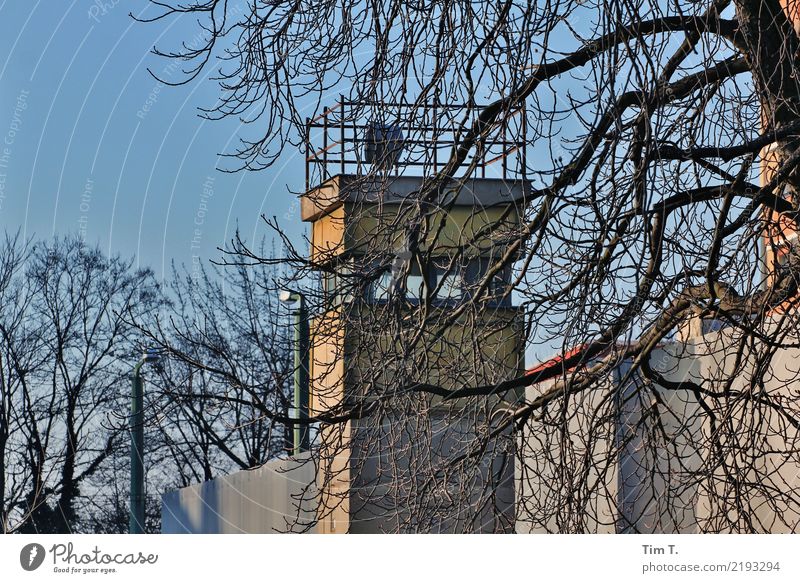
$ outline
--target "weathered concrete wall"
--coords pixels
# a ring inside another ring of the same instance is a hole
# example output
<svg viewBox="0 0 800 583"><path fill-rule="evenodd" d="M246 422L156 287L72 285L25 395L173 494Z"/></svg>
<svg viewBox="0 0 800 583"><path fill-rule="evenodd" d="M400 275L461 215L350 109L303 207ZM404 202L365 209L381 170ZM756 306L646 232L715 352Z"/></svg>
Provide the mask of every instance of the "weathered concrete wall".
<svg viewBox="0 0 800 583"><path fill-rule="evenodd" d="M315 473L315 467L306 456L298 460L290 459L274 460L259 468L235 473L168 493L162 497L162 533L213 534L302 532L315 519L315 512L313 504Z"/></svg>
<svg viewBox="0 0 800 583"><path fill-rule="evenodd" d="M717 424L725 423L729 434L722 436L713 453L708 447L703 453L705 463L718 478L706 482L697 497L696 512L699 529L708 532L729 532L739 530L776 533L791 533L800 531L800 497L796 493L800 484L800 433L798 429L800 393L800 353L796 331L780 338L783 348L774 349L761 342L742 342L735 330L727 329L694 340L695 351L698 355L701 376L706 379L732 379L728 386L719 382L711 385L719 392L724 391L731 395L724 400L724 408L716 412ZM701 431L707 436L715 433L707 419ZM735 499L735 504L723 503ZM768 361L767 367L758 365Z"/></svg>
<svg viewBox="0 0 800 583"><path fill-rule="evenodd" d="M759 532L784 533L800 531L800 496L794 496L800 484L800 432L797 412L800 389L800 351L797 340L783 338L786 348L778 348L767 358L769 365L757 371L756 359L771 350L758 342L742 341L740 332L729 328L665 346L651 354L650 366L663 376L666 387L650 384L645 388L640 376L628 374L630 362L620 363L604 385L573 398L560 424L528 424L521 436L516 470L517 492L517 532L672 533L715 532ZM526 396L530 401L549 386L528 387Z"/></svg>
<svg viewBox="0 0 800 583"><path fill-rule="evenodd" d="M459 421L442 414L421 415L418 420L398 419L394 426L386 422L380 432L373 429L367 432L369 443L362 442L358 427L352 450L354 464L358 469L354 474L349 500L351 513L349 531L353 533L509 533L514 531L514 474L513 453L505 454L504 445L510 445L510 436L504 435L489 441L483 454L466 464L453 466L453 461L465 454L476 440L475 425L483 422L470 416Z"/></svg>
<svg viewBox="0 0 800 583"><path fill-rule="evenodd" d="M665 388L657 385L644 389L641 378L633 374L629 381L620 386L618 405L617 432L618 462L616 501L616 531L622 533L683 533L696 532L697 526L695 511L698 489L692 478L702 467L702 450L706 443L702 435L702 416L697 400L690 390ZM654 351L650 361L651 366L671 383L700 380L698 373L700 361L693 353L691 346L675 343ZM625 379L630 369L630 363L625 363L617 370L617 379Z"/></svg>
<svg viewBox="0 0 800 583"><path fill-rule="evenodd" d="M617 518L616 500L618 490L617 465L604 460L615 439L615 425L603 422L600 427L591 427L585 423L585 419L594 416L594 412L605 407L612 390L612 382L606 386L579 395L571 399L569 411L553 411L553 417L545 422L534 421L527 423L521 433L516 460L517 533L573 533L578 532L615 533ZM553 381L526 388L526 400L531 401L553 387ZM580 483L595 483L592 493L578 491L575 486ZM575 460L590 460L585 465Z"/></svg>
<svg viewBox="0 0 800 583"><path fill-rule="evenodd" d="M585 532L590 533L688 533L698 531L697 503L700 496L698 486L691 478L703 465L705 440L699 405L691 390L649 384L646 388L639 374L630 374L631 363L623 360L611 373L604 384L570 399L569 409L562 413L563 422L544 426L529 423L522 434L516 468L517 490L517 533ZM701 382L705 353L692 343L673 343L654 350L649 365L670 383ZM549 383L528 388L526 397L529 401L553 385Z"/></svg>

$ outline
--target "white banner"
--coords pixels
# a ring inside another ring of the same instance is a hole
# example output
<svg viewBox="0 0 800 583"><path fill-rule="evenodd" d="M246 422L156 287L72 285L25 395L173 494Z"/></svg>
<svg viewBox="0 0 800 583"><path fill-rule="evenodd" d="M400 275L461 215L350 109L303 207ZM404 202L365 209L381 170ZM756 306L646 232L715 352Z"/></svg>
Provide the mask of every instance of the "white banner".
<svg viewBox="0 0 800 583"><path fill-rule="evenodd" d="M462 535L332 535L146 535L132 536L110 535L8 535L0 538L0 572L3 581L103 581L108 583L178 581L236 581L244 577L283 582L312 580L375 581L419 580L424 581L526 581L666 581L681 577L681 581L727 582L734 581L798 581L798 545L800 541L795 535Z"/></svg>

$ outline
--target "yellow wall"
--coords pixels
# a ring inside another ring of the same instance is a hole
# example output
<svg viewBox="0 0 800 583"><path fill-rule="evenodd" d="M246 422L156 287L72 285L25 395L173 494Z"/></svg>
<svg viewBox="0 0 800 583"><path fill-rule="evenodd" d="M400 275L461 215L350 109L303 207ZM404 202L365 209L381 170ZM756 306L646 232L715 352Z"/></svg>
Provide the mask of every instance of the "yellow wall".
<svg viewBox="0 0 800 583"><path fill-rule="evenodd" d="M343 206L341 206L312 223L311 260L317 262L325 262L330 260L344 251L343 241L345 210Z"/></svg>
<svg viewBox="0 0 800 583"><path fill-rule="evenodd" d="M319 442L326 445L319 450L318 482L320 495L320 507L318 529L321 533L347 532L349 523L350 447L351 423L344 423L321 428L323 434ZM311 323L311 361L310 372L311 392L309 404L311 417L334 409L342 402L344 391L344 379L345 363L344 344L345 332L339 310L333 310L314 319Z"/></svg>

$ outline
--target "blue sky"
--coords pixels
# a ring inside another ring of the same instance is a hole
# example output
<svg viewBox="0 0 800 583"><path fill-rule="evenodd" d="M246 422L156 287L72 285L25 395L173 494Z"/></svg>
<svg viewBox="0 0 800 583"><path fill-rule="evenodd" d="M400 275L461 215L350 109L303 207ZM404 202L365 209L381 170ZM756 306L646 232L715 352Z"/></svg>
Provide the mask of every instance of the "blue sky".
<svg viewBox="0 0 800 583"><path fill-rule="evenodd" d="M154 43L169 48L178 39L190 41L197 31L193 19L174 19L152 24L138 24L127 13L154 14L145 0L0 0L0 223L4 229L38 237L79 232L106 252L119 253L151 266L159 277L169 272L171 260L190 266L194 260L220 257L216 247L226 245L237 227L249 241L273 237L260 220L260 214L275 215L298 242L304 229L293 192L303 188L302 157L287 151L279 166L260 172L222 173L217 168L233 166L217 154L235 148L241 127L238 120L208 121L198 117L197 107L214 105L220 88L205 76L187 86L174 88L161 84L148 73L148 67L168 79L178 79L179 71L167 69L171 63L150 53Z"/></svg>
<svg viewBox="0 0 800 583"><path fill-rule="evenodd" d="M211 67L189 85L169 88L151 76L148 69L173 82L181 77L174 64L151 53L153 45L173 50L180 41L191 42L198 31L195 17L171 18L147 25L133 21L128 12L146 17L157 14L147 0L0 0L0 228L43 239L54 234L78 233L107 252L133 257L139 264L151 266L158 277L169 276L171 261L190 266L222 256L217 248L227 246L237 227L249 242L273 238L260 215L276 216L299 250L306 227L299 219L299 206L294 193L303 188L304 170L300 152L285 151L278 164L261 172L224 173L218 170L236 165L218 154L233 151L243 130L240 120L207 121L198 116L198 108L214 106L220 91ZM554 351L549 346L542 349L544 357Z"/></svg>
<svg viewBox="0 0 800 583"><path fill-rule="evenodd" d="M46 238L56 234L81 233L90 244L97 244L106 252L134 258L138 264L151 266L159 278L169 277L172 261L189 267L219 257L238 227L244 238L251 242L274 238L260 215L275 216L300 251L306 227L299 219L299 206L295 194L303 188L304 171L301 153L286 150L278 164L264 171L228 173L218 171L236 164L218 155L235 149L243 129L239 120L207 121L198 116L198 108L214 106L220 91L211 67L189 86L166 87L149 74L148 68L172 82L180 76L173 63L151 53L152 46L175 50L177 42L191 42L198 31L195 17L171 18L147 25L133 21L128 12L145 17L157 14L147 0L0 0L0 228L13 233L19 229L27 237ZM541 354L547 356L555 350L546 346Z"/></svg>

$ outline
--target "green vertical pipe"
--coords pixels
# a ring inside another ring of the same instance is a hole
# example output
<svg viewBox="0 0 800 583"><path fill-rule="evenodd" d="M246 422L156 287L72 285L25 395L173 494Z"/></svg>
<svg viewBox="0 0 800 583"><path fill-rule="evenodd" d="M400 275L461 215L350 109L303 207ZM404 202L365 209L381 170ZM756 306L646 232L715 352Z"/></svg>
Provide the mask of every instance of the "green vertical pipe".
<svg viewBox="0 0 800 583"><path fill-rule="evenodd" d="M294 402L295 416L302 422L294 424L293 447L295 455L310 450L309 426L307 422L309 415L309 372L310 330L304 298L300 294L299 305L294 312L295 319L294 346Z"/></svg>
<svg viewBox="0 0 800 583"><path fill-rule="evenodd" d="M130 509L129 534L140 534L144 533L145 511L144 479L143 450L144 446L143 425L143 383L140 373L141 363L134 368L132 380L131 409L129 427L131 439L130 458L131 469L130 484Z"/></svg>

